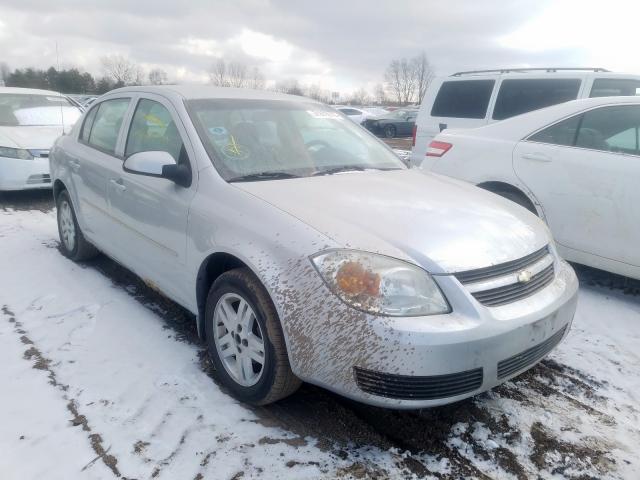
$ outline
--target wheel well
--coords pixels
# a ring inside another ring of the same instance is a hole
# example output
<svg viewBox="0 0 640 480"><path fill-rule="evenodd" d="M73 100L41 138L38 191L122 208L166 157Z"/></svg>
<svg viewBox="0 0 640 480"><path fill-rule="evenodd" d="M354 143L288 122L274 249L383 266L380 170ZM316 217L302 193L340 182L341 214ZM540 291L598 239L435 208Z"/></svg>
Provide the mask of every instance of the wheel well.
<svg viewBox="0 0 640 480"><path fill-rule="evenodd" d="M53 191L54 201L57 201L57 197L61 191L66 190L66 187L62 181L58 179L56 179L53 186Z"/></svg>
<svg viewBox="0 0 640 480"><path fill-rule="evenodd" d="M228 271L237 268L247 267L246 264L236 257L230 254L221 252L212 254L204 260L199 269L196 281L196 294L198 310L198 331L201 338L205 337L204 321L207 297L212 284L219 276Z"/></svg>
<svg viewBox="0 0 640 480"><path fill-rule="evenodd" d="M535 205L528 195L526 194L520 189L510 184L505 182L495 181L490 181L476 185L481 188L497 194L499 192L507 192L517 196L521 197L523 201L527 206L530 211L537 214L537 209Z"/></svg>

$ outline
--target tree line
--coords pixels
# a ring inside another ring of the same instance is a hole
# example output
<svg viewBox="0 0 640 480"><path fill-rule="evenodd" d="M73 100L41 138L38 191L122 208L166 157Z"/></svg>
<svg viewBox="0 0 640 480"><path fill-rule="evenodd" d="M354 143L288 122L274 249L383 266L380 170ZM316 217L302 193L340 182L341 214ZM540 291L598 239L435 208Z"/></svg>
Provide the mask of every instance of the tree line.
<svg viewBox="0 0 640 480"><path fill-rule="evenodd" d="M121 55L108 55L101 58L103 76L97 77L76 68L60 69L53 67L46 69L27 68L11 70L6 63L0 62L0 78L6 86L46 89L69 94L95 94L99 95L123 86L148 84L157 85L169 83L168 75L163 69L155 68L147 72L139 65ZM404 105L420 102L434 75L434 70L424 51L414 57L393 59L384 72L384 82L380 82L375 85L372 93L362 86L349 95L340 97L316 84L302 85L294 78L277 81L268 86L271 90L294 95L303 95L325 103L343 102L358 105L364 105L374 103L381 105L395 104ZM217 86L262 89L268 88L264 73L257 67L239 61L220 58L213 63L208 71L210 83Z"/></svg>

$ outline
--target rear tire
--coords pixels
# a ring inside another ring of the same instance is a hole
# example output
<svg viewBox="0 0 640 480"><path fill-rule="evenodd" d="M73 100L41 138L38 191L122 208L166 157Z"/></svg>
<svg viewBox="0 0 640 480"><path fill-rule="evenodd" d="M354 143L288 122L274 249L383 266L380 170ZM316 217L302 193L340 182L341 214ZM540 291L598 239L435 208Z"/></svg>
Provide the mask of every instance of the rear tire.
<svg viewBox="0 0 640 480"><path fill-rule="evenodd" d="M96 256L99 252L93 245L86 240L79 227L74 209L67 191L63 189L57 196L56 203L58 228L62 253L71 260L76 261L80 261L87 260Z"/></svg>
<svg viewBox="0 0 640 480"><path fill-rule="evenodd" d="M384 129L384 133L386 138L395 138L396 134L396 127L393 125L386 125Z"/></svg>
<svg viewBox="0 0 640 480"><path fill-rule="evenodd" d="M275 402L295 392L302 383L291 370L283 334L277 312L266 290L255 275L248 268L239 268L223 273L212 285L207 298L205 318L205 329L209 355L215 367L214 377L235 397L241 401L255 405L263 405Z"/></svg>

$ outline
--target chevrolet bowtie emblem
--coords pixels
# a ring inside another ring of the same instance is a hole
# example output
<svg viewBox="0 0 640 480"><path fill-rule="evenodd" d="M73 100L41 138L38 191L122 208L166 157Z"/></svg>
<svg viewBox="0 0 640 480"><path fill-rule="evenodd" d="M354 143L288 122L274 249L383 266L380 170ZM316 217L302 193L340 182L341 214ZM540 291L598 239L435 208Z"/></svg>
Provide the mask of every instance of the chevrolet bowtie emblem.
<svg viewBox="0 0 640 480"><path fill-rule="evenodd" d="M532 276L532 273L528 270L523 270L518 273L517 278L517 279L519 283L527 283L531 280Z"/></svg>

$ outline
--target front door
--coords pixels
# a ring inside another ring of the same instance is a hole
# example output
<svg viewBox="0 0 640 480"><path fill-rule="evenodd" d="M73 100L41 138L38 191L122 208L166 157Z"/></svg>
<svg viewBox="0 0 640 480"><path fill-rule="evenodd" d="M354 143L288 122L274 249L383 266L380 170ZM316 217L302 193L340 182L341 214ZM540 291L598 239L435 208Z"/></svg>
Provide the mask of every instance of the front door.
<svg viewBox="0 0 640 480"><path fill-rule="evenodd" d="M142 278L177 300L185 302L190 298L187 288L189 284L186 280L186 238L189 207L195 192L197 177L192 173L192 186L185 188L165 179L133 174L120 169L109 180L109 196L112 215L120 221L120 241L119 249L127 261ZM127 136L124 154L125 158L135 153L147 151L165 151L171 154L177 162L188 166L193 173L189 159L194 157L186 132L173 106L163 98L149 95L149 98L140 98L135 108Z"/></svg>

